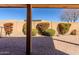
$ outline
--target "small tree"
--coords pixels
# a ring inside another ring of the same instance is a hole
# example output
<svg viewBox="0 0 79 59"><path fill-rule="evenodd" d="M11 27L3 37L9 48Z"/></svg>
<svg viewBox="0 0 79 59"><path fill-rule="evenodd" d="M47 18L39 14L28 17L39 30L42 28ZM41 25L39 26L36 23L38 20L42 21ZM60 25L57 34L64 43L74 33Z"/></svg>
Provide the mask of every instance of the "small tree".
<svg viewBox="0 0 79 59"><path fill-rule="evenodd" d="M47 22L40 22L42 23L38 23L36 26L37 29L40 30L45 30L49 28L49 23Z"/></svg>
<svg viewBox="0 0 79 59"><path fill-rule="evenodd" d="M13 23L5 23L4 26L5 34L10 36L11 32L12 34L13 28Z"/></svg>
<svg viewBox="0 0 79 59"><path fill-rule="evenodd" d="M50 24L48 23L50 22L40 22L42 23L38 23L36 26L36 28L41 35L45 30L47 30L48 29Z"/></svg>
<svg viewBox="0 0 79 59"><path fill-rule="evenodd" d="M79 9L64 9L62 14L61 15L61 21L72 22L76 22L74 21L78 20L79 16Z"/></svg>
<svg viewBox="0 0 79 59"><path fill-rule="evenodd" d="M58 29L58 33L63 35L67 33L69 31L71 24L69 23L59 23L57 29Z"/></svg>

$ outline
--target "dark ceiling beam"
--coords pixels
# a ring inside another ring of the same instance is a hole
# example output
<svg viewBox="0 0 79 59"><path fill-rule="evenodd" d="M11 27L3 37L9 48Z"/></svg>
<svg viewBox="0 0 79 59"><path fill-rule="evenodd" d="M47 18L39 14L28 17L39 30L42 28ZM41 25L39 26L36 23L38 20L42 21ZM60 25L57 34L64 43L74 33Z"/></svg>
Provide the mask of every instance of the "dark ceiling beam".
<svg viewBox="0 0 79 59"><path fill-rule="evenodd" d="M25 4L0 4L0 8L27 8L27 5Z"/></svg>
<svg viewBox="0 0 79 59"><path fill-rule="evenodd" d="M79 4L32 4L32 8L79 8ZM0 8L27 8L27 4L0 4Z"/></svg>
<svg viewBox="0 0 79 59"><path fill-rule="evenodd" d="M32 4L32 8L79 8L79 4Z"/></svg>

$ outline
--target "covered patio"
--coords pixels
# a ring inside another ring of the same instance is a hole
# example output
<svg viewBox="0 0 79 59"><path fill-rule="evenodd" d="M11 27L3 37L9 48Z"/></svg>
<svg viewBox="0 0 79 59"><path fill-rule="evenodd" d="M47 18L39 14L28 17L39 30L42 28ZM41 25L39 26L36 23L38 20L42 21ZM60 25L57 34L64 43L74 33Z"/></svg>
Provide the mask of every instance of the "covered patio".
<svg viewBox="0 0 79 59"><path fill-rule="evenodd" d="M44 54L50 55L55 54L53 55L57 54L55 55L60 54L68 54L63 52L62 52L55 48L54 42L53 38L49 37L38 37L32 38L31 34L32 36L32 31L31 33L32 29L31 31L32 27L32 8L79 8L79 5L77 4L72 5L74 4L2 4L1 3L0 8L27 8L27 19L26 17L27 21L26 19L27 25L27 34L26 32L27 36L27 37L23 39L23 38L20 38L21 39L22 39L21 44L22 42L21 46L23 43L23 48L25 46L23 53L24 54L29 55L34 54L38 55L36 54L40 55L38 54L42 55L40 54L46 55ZM8 40L6 39L8 38L2 38L0 39L1 41L0 42L2 42L1 45L3 44L4 46L4 44L7 45ZM19 38L16 39L16 38L12 37L14 38L10 38L9 43L11 42L15 41L13 42L18 42L17 44L20 45L19 43ZM10 41L13 39L14 39L16 40ZM12 47L14 43L13 44L11 43L12 44L11 48ZM7 41L5 42L5 40L7 40ZM21 49L20 53L22 51ZM4 49L0 50L1 51ZM14 49L13 47L12 49ZM19 53L18 51L17 53ZM13 52L12 54L14 54Z"/></svg>

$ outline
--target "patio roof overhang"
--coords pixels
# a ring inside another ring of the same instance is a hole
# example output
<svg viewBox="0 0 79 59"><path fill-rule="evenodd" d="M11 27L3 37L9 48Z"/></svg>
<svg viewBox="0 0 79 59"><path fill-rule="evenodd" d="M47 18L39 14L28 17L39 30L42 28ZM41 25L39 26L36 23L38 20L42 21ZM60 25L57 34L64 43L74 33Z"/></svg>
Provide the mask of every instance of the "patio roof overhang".
<svg viewBox="0 0 79 59"><path fill-rule="evenodd" d="M31 54L31 35L32 21L32 8L79 8L79 4L0 4L0 8L27 8L27 19L26 17L27 21L27 38L26 36L27 40L26 43L27 41L26 46L26 54L29 55Z"/></svg>
<svg viewBox="0 0 79 59"><path fill-rule="evenodd" d="M32 8L79 8L79 4L31 4L32 6ZM27 5L30 5L28 4L0 4L0 8L27 8Z"/></svg>

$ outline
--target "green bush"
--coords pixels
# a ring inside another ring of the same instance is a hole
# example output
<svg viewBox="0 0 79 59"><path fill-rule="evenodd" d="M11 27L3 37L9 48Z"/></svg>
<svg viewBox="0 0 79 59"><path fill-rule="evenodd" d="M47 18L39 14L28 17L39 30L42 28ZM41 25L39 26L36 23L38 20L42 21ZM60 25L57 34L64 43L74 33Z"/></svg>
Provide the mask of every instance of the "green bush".
<svg viewBox="0 0 79 59"><path fill-rule="evenodd" d="M23 27L22 31L25 36L27 32L27 27L26 22L24 25L23 23ZM36 29L32 29L32 36L35 36L37 32L37 30Z"/></svg>
<svg viewBox="0 0 79 59"><path fill-rule="evenodd" d="M58 30L59 34L64 34L68 32L70 28L71 24L69 23L59 23L58 26Z"/></svg>
<svg viewBox="0 0 79 59"><path fill-rule="evenodd" d="M55 34L55 30L53 29L48 29L45 31L41 31L40 34L46 36L54 36Z"/></svg>
<svg viewBox="0 0 79 59"><path fill-rule="evenodd" d="M54 36L55 34L55 30L53 29L47 29L46 32L49 33L50 36Z"/></svg>
<svg viewBox="0 0 79 59"><path fill-rule="evenodd" d="M24 25L23 23L23 27L22 31L24 35L26 35L27 29L26 22Z"/></svg>
<svg viewBox="0 0 79 59"><path fill-rule="evenodd" d="M36 29L32 29L32 36L36 36L37 32L37 30Z"/></svg>
<svg viewBox="0 0 79 59"><path fill-rule="evenodd" d="M50 34L49 33L45 31L41 31L40 34L44 36L50 36Z"/></svg>

